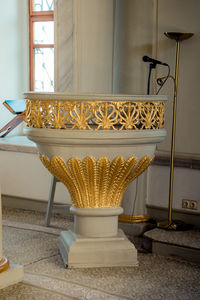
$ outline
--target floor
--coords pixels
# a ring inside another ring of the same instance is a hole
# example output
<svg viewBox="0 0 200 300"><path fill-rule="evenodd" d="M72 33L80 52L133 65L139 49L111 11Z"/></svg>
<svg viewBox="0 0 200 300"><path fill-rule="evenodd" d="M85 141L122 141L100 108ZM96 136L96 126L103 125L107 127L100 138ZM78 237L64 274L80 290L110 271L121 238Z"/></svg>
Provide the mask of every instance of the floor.
<svg viewBox="0 0 200 300"><path fill-rule="evenodd" d="M71 221L66 218L55 216L51 219L51 228L44 227L44 214L40 213L20 210L8 209L3 209L3 241L4 255L8 257L11 262L24 265L25 276L23 282L0 291L0 300L26 299L34 300L53 299L84 299L99 300L103 299L110 300L137 299L135 300L195 300L200 299L200 265L183 260L174 256L163 256L143 251L141 251L141 238L131 238L139 250L138 257L139 263L139 267L107 268L77 269L65 269L59 254L57 246L57 241L60 231L69 229L72 225Z"/></svg>

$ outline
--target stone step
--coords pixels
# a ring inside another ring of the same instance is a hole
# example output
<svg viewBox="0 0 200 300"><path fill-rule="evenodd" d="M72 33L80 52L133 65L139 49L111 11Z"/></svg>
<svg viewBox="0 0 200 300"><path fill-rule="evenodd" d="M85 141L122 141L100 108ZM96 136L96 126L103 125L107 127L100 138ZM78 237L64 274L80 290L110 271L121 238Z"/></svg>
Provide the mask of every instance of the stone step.
<svg viewBox="0 0 200 300"><path fill-rule="evenodd" d="M194 229L182 231L171 231L155 228L155 229L148 231L144 233L143 245L144 249L156 254L171 256L175 256L189 261L191 262L200 263L200 229Z"/></svg>

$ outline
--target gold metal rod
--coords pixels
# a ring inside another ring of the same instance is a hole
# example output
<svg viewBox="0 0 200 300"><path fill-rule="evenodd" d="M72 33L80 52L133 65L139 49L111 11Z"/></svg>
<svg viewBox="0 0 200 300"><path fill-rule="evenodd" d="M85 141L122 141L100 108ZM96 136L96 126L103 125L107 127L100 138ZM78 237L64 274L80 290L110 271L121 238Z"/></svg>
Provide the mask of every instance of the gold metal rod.
<svg viewBox="0 0 200 300"><path fill-rule="evenodd" d="M177 98L178 78L179 61L180 49L180 40L177 40L176 57L175 76L174 94L173 111L172 133L171 149L171 153L170 172L170 176L169 195L169 202L168 221L169 225L172 224L172 210L173 192L173 185L174 165L174 158L175 146L175 142L176 122L176 118L177 102Z"/></svg>

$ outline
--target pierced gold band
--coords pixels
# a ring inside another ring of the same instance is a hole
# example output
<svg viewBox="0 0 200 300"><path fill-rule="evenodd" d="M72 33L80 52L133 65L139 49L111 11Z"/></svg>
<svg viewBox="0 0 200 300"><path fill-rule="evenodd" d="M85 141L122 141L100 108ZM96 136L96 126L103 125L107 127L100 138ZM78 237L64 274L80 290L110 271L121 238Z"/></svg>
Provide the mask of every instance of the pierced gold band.
<svg viewBox="0 0 200 300"><path fill-rule="evenodd" d="M147 215L131 215L121 214L119 217L119 222L126 223L140 223L148 221L151 218Z"/></svg>
<svg viewBox="0 0 200 300"><path fill-rule="evenodd" d="M2 259L0 261L0 273L1 273L8 270L9 266L9 261L6 257L2 257Z"/></svg>
<svg viewBox="0 0 200 300"><path fill-rule="evenodd" d="M148 101L89 101L70 101L66 100L62 101L50 100L45 101L37 100L31 100L27 99L26 104L26 118L28 127L39 128L50 128L54 129L77 130L129 130L160 129L164 127L164 102L160 101L156 101L152 102Z"/></svg>

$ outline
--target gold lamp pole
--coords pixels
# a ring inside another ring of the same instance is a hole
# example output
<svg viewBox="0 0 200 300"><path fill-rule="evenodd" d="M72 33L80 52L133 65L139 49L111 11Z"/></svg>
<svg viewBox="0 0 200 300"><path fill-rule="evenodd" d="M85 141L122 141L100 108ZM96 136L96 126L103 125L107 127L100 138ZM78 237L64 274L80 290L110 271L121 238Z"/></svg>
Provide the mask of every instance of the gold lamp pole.
<svg viewBox="0 0 200 300"><path fill-rule="evenodd" d="M174 91L173 112L172 130L171 151L170 172L169 198L168 213L168 220L166 221L158 222L156 227L171 230L176 230L181 229L182 226L183 228L183 222L179 221L172 221L172 212L173 190L173 183L174 167L174 163L175 141L176 119L177 99L178 77L179 60L180 52L180 42L184 40L188 39L193 36L193 33L168 32L163 33L170 39L172 39L176 41L176 64L175 68L174 87Z"/></svg>

